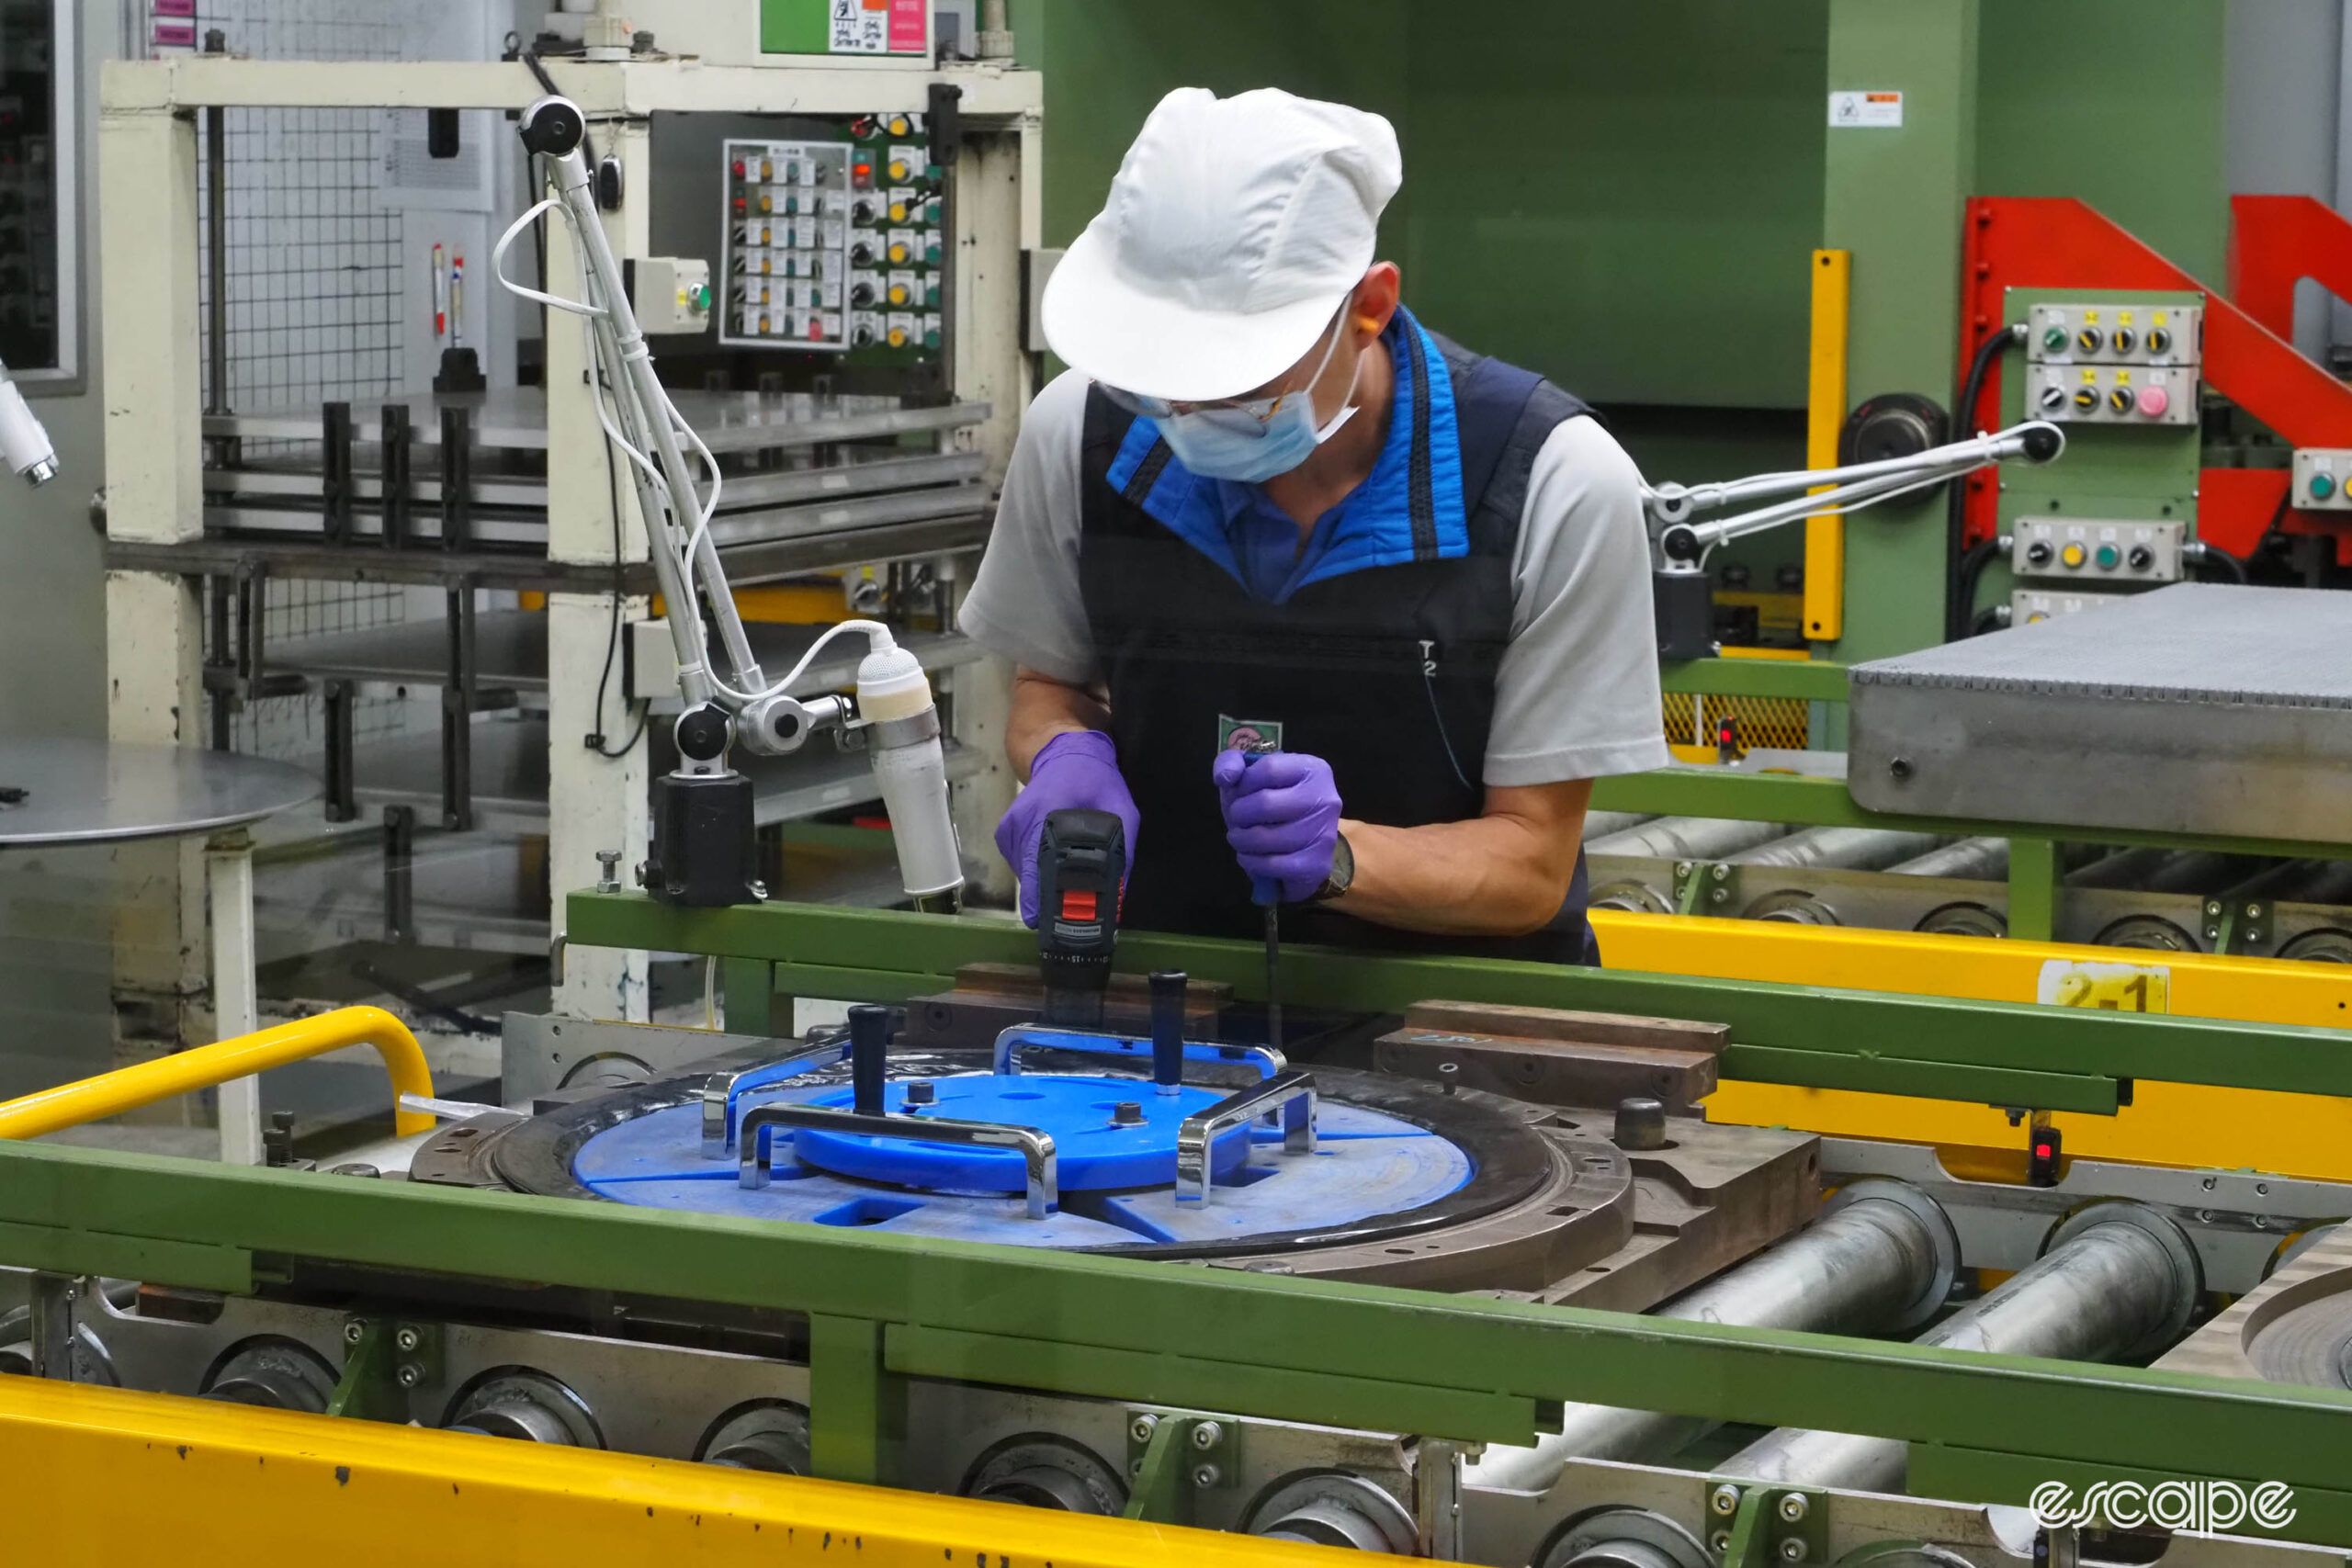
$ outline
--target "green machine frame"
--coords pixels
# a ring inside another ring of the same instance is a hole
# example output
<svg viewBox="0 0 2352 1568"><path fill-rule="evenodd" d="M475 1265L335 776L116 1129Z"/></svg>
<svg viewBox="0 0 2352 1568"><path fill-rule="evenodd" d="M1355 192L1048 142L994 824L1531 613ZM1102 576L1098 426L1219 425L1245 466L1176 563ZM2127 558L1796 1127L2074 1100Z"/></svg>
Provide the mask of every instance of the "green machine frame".
<svg viewBox="0 0 2352 1568"><path fill-rule="evenodd" d="M2352 1393L1296 1279L415 1184L359 1181L37 1144L0 1144L0 1264L250 1293L304 1260L491 1282L527 1282L807 1314L815 1469L827 1478L889 1483L906 1379L944 1379L1251 1417L1347 1426L1464 1442L1528 1443L1571 1400L1908 1439L1914 1491L1962 1502L2019 1502L2047 1479L2281 1481L2296 1491L2289 1539L2352 1547ZM1722 1021L1733 1031L1724 1069L1736 1076L2050 1108L2112 1111L2133 1077L2352 1096L2352 1055L2336 1032L1467 960L1396 959L1302 947L1285 957L1285 991L1302 1004L1386 1010L1426 997L1639 1011ZM779 994L890 1000L948 986L960 964L1023 959L1035 938L1001 921L790 905L681 910L634 894L577 894L569 900L570 942L710 953L725 960L729 1027L760 1028ZM1122 946L1123 967L1180 967L1259 995L1263 953L1250 942L1136 934ZM333 1409L356 1416L395 1409L382 1340L394 1320L361 1306L367 1323ZM1181 1513L1181 1482L1138 1488L1143 1511Z"/></svg>

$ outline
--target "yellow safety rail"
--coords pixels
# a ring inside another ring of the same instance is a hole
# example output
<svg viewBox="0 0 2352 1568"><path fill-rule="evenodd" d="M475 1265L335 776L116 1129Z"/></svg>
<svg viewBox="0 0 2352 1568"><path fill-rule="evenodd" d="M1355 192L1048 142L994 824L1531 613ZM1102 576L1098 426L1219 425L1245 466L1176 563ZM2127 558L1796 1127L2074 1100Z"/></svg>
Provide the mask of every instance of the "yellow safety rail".
<svg viewBox="0 0 2352 1568"><path fill-rule="evenodd" d="M164 1561L187 1568L246 1568L259 1555L273 1561L334 1562L340 1568L413 1568L424 1542L451 1560L526 1568L786 1564L916 1568L987 1563L1069 1568L1301 1568L1334 1561L1326 1547L647 1458L20 1377L0 1379L0 1470L28 1506L10 1511L8 1562Z"/></svg>
<svg viewBox="0 0 2352 1568"><path fill-rule="evenodd" d="M1756 920L1601 912L1590 917L1609 966L1702 976L2021 1003L2041 1000L2045 975L2086 965L2143 968L2157 979L2149 1009L2179 1015L2303 1026L2352 1027L2352 966L2238 956L2166 953L1859 929L1809 928ZM2112 1116L2057 1112L2068 1155L2169 1165L2241 1168L2333 1181L2352 1180L2352 1101L2331 1097L2144 1081L2136 1083L2132 1103ZM1927 1142L1954 1151L1994 1150L2022 1164L2022 1134L1994 1107L1861 1092L1726 1080L1706 1102L1709 1121L1783 1126L1828 1134Z"/></svg>
<svg viewBox="0 0 2352 1568"><path fill-rule="evenodd" d="M1807 466L1817 469L1837 467L1838 436L1847 414L1847 367L1851 265L1850 251L1826 249L1814 252L1808 388ZM1834 641L1842 635L1845 519L1838 514L1808 517L1805 529L1803 615L1806 637L1813 641Z"/></svg>
<svg viewBox="0 0 2352 1568"><path fill-rule="evenodd" d="M429 1114L399 1109L399 1095L433 1096L430 1071L421 1048L408 1027L387 1010L372 1006L353 1006L202 1046L0 1103L0 1138L29 1138L105 1118L172 1097L226 1083L271 1068L357 1043L373 1046L383 1060L395 1098L395 1130L401 1135L429 1131L436 1122Z"/></svg>

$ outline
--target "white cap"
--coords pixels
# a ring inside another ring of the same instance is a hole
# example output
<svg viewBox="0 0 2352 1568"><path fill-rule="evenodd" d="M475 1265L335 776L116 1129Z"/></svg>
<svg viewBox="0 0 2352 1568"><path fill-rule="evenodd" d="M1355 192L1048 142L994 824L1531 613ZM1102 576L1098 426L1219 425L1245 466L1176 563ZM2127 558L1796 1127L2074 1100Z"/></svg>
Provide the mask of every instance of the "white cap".
<svg viewBox="0 0 2352 1568"><path fill-rule="evenodd" d="M1138 394L1189 401L1236 396L1268 382L1306 353L1373 263L1378 216L1401 182L1401 156L1392 125L1379 115L1262 88L1221 100L1205 88L1179 88L1157 104L1124 159L1103 208L1048 278L1040 310L1045 336L1059 357L1098 381Z"/></svg>

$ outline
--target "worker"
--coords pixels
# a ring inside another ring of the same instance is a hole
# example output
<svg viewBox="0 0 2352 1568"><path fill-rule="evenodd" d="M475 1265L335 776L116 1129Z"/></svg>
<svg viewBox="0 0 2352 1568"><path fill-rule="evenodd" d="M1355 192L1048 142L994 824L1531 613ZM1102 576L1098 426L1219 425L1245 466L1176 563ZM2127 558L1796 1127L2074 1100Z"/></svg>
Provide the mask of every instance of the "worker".
<svg viewBox="0 0 2352 1568"><path fill-rule="evenodd" d="M1083 806L1122 818L1131 863L1122 923L1134 928L1250 938L1260 930L1249 877L1278 884L1286 938L1346 945L1594 963L1580 839L1592 778L1667 763L1637 469L1581 401L1530 372L1457 348L1400 305L1400 268L1374 259L1376 222L1403 177L1396 137L1380 115L1265 89L1227 97L1184 87L1159 102L1124 158L1105 204L1046 281L1040 317L1048 344L1070 367L1033 400L1011 458L992 535L960 620L969 637L1016 666L1005 749L1023 788L995 838L1021 878L1020 914L1035 923L1036 843L1048 811ZM1529 309L1575 307L1532 261L1510 280Z"/></svg>

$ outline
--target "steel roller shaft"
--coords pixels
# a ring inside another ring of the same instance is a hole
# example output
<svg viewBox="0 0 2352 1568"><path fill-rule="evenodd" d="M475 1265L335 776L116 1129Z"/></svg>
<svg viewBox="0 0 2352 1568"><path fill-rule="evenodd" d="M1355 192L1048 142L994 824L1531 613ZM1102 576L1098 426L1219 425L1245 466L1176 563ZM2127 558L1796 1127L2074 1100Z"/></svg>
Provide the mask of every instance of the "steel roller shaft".
<svg viewBox="0 0 2352 1568"><path fill-rule="evenodd" d="M2010 848L2005 839L1978 837L1963 839L1884 868L1893 874L1977 880L2002 880L2007 876Z"/></svg>
<svg viewBox="0 0 2352 1568"><path fill-rule="evenodd" d="M1693 818L1661 818L1635 828L1585 840L1588 855L1699 860L1719 859L1784 836L1788 829L1778 824Z"/></svg>
<svg viewBox="0 0 2352 1568"><path fill-rule="evenodd" d="M1812 827L1726 857L1734 863L1751 866L1876 870L1919 856L1935 848L1939 840L1934 834L1838 827Z"/></svg>
<svg viewBox="0 0 2352 1568"><path fill-rule="evenodd" d="M2083 1229L1984 1297L1917 1337L1919 1344L1998 1354L2104 1362L2143 1351L2184 1325L2201 1285L2185 1239L2170 1246L2157 1227L2170 1223L2143 1213L2138 1219L2097 1224ZM1903 1440L1784 1427L1767 1435L1722 1463L1717 1472L1734 1478L1887 1492L1902 1490L1909 1450Z"/></svg>
<svg viewBox="0 0 2352 1568"><path fill-rule="evenodd" d="M1904 1198L1868 1196L1848 1202L1790 1240L1661 1305L1652 1314L1662 1317L1758 1327L1837 1333L1881 1332L1902 1322L1908 1308L1934 1294L1952 1255L1948 1225L1925 1195L1903 1187ZM1629 1461L1669 1454L1716 1424L1702 1418L1597 1404L1568 1404L1561 1431L1525 1448L1493 1446L1464 1472L1465 1483L1518 1490L1542 1490L1551 1485L1570 1458ZM1901 1184L1872 1184L1891 1190Z"/></svg>

